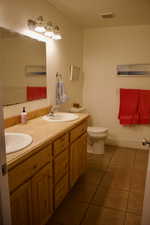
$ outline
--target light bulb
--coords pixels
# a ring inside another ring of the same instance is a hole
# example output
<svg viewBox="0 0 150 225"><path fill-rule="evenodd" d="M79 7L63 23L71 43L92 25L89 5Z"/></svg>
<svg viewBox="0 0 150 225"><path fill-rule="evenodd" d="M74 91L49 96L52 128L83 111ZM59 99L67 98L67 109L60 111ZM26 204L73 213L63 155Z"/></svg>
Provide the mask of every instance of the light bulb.
<svg viewBox="0 0 150 225"><path fill-rule="evenodd" d="M62 38L63 37L59 34L53 34L55 35L51 38L54 40L61 40Z"/></svg>
<svg viewBox="0 0 150 225"><path fill-rule="evenodd" d="M48 42L49 40L49 38L45 36L41 33L37 33L37 32L30 30L28 30L24 32L25 35L37 40L44 42Z"/></svg>
<svg viewBox="0 0 150 225"><path fill-rule="evenodd" d="M43 34L45 34L45 36L49 37L53 37L54 35L55 34L51 31L47 31Z"/></svg>
<svg viewBox="0 0 150 225"><path fill-rule="evenodd" d="M60 35L60 30L58 26L55 26L54 31L54 36L51 38L54 40L61 40L62 38L61 33Z"/></svg>
<svg viewBox="0 0 150 225"><path fill-rule="evenodd" d="M37 25L35 28L35 31L41 33L45 32L47 30L42 26Z"/></svg>

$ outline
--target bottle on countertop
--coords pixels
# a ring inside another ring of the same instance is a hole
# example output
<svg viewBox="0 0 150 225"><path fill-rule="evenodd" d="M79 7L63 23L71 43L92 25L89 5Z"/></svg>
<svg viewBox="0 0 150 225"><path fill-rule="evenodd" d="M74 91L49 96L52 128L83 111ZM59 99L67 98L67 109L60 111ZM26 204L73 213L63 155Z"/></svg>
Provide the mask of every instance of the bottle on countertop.
<svg viewBox="0 0 150 225"><path fill-rule="evenodd" d="M21 122L22 124L26 124L27 122L27 113L25 107L23 107L23 111L21 113Z"/></svg>

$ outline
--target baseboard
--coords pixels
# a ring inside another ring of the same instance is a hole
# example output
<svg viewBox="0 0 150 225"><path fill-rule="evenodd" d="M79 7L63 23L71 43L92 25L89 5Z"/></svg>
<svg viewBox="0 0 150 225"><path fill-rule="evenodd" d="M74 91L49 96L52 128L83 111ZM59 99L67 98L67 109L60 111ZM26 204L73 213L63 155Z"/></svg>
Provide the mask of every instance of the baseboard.
<svg viewBox="0 0 150 225"><path fill-rule="evenodd" d="M150 149L149 146L143 146L142 144L142 140L140 141L136 141L125 139L119 139L115 140L115 139L108 138L106 141L106 144L109 145L120 147L129 148L135 149L148 150Z"/></svg>

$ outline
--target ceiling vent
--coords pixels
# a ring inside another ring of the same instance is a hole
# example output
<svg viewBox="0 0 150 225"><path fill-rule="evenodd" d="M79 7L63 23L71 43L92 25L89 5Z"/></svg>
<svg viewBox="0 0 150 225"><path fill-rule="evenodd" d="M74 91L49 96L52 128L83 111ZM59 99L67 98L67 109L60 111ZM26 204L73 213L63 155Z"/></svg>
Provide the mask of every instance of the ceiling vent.
<svg viewBox="0 0 150 225"><path fill-rule="evenodd" d="M102 19L110 19L114 17L114 14L111 12L104 12L106 13L101 13L99 14Z"/></svg>

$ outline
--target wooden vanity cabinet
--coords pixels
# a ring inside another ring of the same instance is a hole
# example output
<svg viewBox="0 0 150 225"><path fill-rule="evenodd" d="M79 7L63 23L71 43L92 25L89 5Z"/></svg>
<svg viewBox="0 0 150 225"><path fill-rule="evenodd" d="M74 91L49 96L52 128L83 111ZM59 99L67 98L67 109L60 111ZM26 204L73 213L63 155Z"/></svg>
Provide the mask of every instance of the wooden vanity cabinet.
<svg viewBox="0 0 150 225"><path fill-rule="evenodd" d="M53 210L53 203L52 180L52 151L51 144L45 148L40 150L40 151L24 161L24 162L18 165L14 168L8 172L10 187L11 194L10 195L11 205L12 225L45 225L48 220L52 214ZM21 177L21 171L24 171L25 167L29 173L22 174L22 178L15 176L19 174Z"/></svg>
<svg viewBox="0 0 150 225"><path fill-rule="evenodd" d="M50 144L43 148L38 151L13 168L9 170L8 175L9 179L10 191L11 206L12 220L12 225L45 225L52 214L54 209L58 207L66 196L70 189L76 182L80 176L84 173L86 169L87 139L87 123L85 119L84 121L71 130L65 133Z"/></svg>

